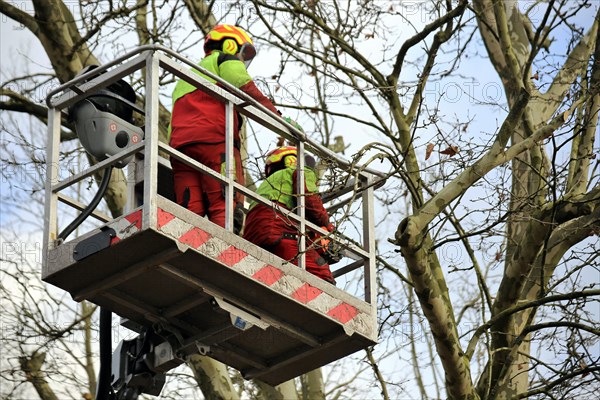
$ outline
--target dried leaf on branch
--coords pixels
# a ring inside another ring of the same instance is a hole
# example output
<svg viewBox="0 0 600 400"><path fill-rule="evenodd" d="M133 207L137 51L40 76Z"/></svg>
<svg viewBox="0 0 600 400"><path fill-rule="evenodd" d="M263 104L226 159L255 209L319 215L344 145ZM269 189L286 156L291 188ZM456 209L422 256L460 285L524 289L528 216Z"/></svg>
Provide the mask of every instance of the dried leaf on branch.
<svg viewBox="0 0 600 400"><path fill-rule="evenodd" d="M425 159L426 160L428 160L429 159L434 148L434 144L432 143L428 143L426 148Z"/></svg>
<svg viewBox="0 0 600 400"><path fill-rule="evenodd" d="M455 155L459 152L459 148L456 146L450 146L445 149L440 151L439 153L442 154L447 155L451 157Z"/></svg>

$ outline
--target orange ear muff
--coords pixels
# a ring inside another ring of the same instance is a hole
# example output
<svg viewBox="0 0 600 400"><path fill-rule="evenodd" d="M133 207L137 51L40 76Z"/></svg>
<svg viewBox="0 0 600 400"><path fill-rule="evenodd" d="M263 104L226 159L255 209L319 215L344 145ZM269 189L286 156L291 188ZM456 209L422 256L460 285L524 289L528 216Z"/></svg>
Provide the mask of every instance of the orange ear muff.
<svg viewBox="0 0 600 400"><path fill-rule="evenodd" d="M238 46L237 42L233 39L227 39L223 41L222 51L227 54L235 55L238 51Z"/></svg>
<svg viewBox="0 0 600 400"><path fill-rule="evenodd" d="M287 155L284 160L284 164L286 168L295 167L297 162L297 157L292 155Z"/></svg>

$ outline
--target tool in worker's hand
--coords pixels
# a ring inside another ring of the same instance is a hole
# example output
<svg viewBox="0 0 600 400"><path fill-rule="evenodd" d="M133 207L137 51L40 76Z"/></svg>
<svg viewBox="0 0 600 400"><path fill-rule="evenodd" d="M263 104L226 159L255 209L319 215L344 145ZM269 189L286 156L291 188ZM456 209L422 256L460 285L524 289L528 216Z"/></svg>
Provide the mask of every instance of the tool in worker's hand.
<svg viewBox="0 0 600 400"><path fill-rule="evenodd" d="M316 248L321 257L326 260L328 264L334 264L340 261L343 256L341 251L342 249L340 245L333 241L327 236L320 236L315 239ZM334 225L330 223L327 227L323 227L321 228L332 233L335 229Z"/></svg>

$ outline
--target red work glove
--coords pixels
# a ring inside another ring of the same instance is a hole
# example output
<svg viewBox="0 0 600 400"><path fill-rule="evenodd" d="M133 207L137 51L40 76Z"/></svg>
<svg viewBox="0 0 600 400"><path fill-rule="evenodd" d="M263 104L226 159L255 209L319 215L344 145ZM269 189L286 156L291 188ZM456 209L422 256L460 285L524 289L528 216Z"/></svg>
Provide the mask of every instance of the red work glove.
<svg viewBox="0 0 600 400"><path fill-rule="evenodd" d="M315 239L318 243L317 250L320 253L325 253L330 244L331 240L330 241L329 235L323 236L319 236L317 235ZM322 226L321 228L331 233L335 230L335 226L331 223L330 223L326 226Z"/></svg>
<svg viewBox="0 0 600 400"><path fill-rule="evenodd" d="M334 264L338 262L342 259L341 249L339 245L327 237L322 237L320 241L320 245L318 248L318 252L325 260L329 265ZM328 231L328 232L333 233L335 229L334 223L329 223L326 227L322 227Z"/></svg>

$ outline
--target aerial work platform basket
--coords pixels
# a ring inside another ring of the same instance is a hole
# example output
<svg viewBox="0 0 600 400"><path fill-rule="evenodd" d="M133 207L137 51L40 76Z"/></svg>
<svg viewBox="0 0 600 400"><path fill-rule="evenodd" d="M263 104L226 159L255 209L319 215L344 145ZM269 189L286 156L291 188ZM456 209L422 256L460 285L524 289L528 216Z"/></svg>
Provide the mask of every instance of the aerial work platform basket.
<svg viewBox="0 0 600 400"><path fill-rule="evenodd" d="M88 300L122 316L125 326L138 331L149 327L169 341L168 354L155 354L154 364L165 371L179 364L192 354L207 355L239 370L246 379L257 378L273 386L377 343L377 331L373 213L373 188L376 176L368 170L356 170L346 163L350 183L340 194L351 194L351 199L361 202L362 235L361 242L334 235L332 239L341 245L350 261L333 273L336 278L351 271L362 271L364 297L359 298L303 270L304 260L300 255L298 267L233 234L233 200L226 211L226 228L222 228L176 204L169 189L171 176L169 162L158 153L168 154L221 181L225 188L225 198L232 200L234 192L240 192L250 199L267 204L260 196L238 184L232 179L233 139L233 112L237 111L268 129L297 143L300 176L305 145L314 154L342 165L345 161L307 138L293 127L225 82L215 85L190 72L193 63L160 46L144 46L112 62L85 74L51 92L48 97L49 121L48 164L59 165L61 113L96 92L141 69L146 72L144 140L122 146L123 150L61 181L58 175L59 168L48 168L42 280L69 292L76 301ZM226 173L223 177L158 140L158 79L161 68L225 102L227 115ZM80 210L83 205L61 192L107 167L128 160L128 210L119 218L109 218L96 212L92 215L103 223L69 240L57 240L59 224L58 203ZM298 212L290 214L302 231L323 229L304 220L303 199L300 195ZM301 234L300 249L308 245Z"/></svg>

